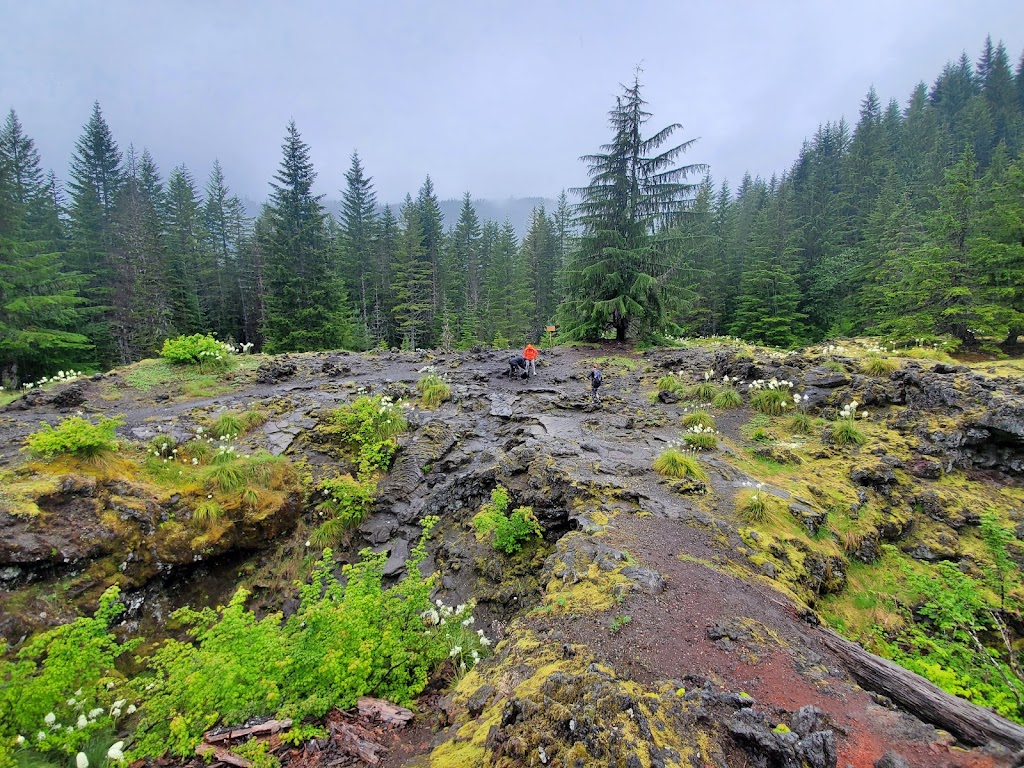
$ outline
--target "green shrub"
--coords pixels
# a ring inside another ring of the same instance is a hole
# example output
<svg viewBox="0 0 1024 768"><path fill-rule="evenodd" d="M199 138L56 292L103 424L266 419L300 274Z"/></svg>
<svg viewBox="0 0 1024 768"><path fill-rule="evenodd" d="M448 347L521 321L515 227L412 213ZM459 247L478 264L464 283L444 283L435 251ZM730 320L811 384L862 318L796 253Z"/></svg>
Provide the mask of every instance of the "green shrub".
<svg viewBox="0 0 1024 768"><path fill-rule="evenodd" d="M147 447L147 453L151 456L157 459L170 459L175 455L178 449L177 442L173 435L167 434L162 435L158 435L150 440Z"/></svg>
<svg viewBox="0 0 1024 768"><path fill-rule="evenodd" d="M688 428L698 426L708 429L715 429L715 418L705 410L701 409L685 414L681 419L681 423L684 428Z"/></svg>
<svg viewBox="0 0 1024 768"><path fill-rule="evenodd" d="M310 541L319 548L340 544L352 530L362 523L370 509L375 497L375 485L371 483L361 483L348 474L323 481L317 489L323 499L316 507L317 513L328 518L310 535Z"/></svg>
<svg viewBox="0 0 1024 768"><path fill-rule="evenodd" d="M899 367L897 362L887 357L883 357L877 353L869 354L862 363L862 371L866 374L878 376L888 375Z"/></svg>
<svg viewBox="0 0 1024 768"><path fill-rule="evenodd" d="M864 445L867 440L866 436L856 427L853 419L839 419L832 425L832 438L835 443L840 446L844 446L852 444L859 445Z"/></svg>
<svg viewBox="0 0 1024 768"><path fill-rule="evenodd" d="M212 335L195 334L190 336L181 336L165 340L160 355L169 362L180 365L197 365L202 372L226 370L236 364L232 347L215 339Z"/></svg>
<svg viewBox="0 0 1024 768"><path fill-rule="evenodd" d="M691 453L672 447L667 449L658 457L653 462L654 469L663 476L675 478L684 478L689 477L702 481L708 481L708 474L702 467L698 458Z"/></svg>
<svg viewBox="0 0 1024 768"><path fill-rule="evenodd" d="M75 416L64 420L55 428L44 423L40 430L28 436L26 441L29 451L36 456L50 458L61 455L69 455L93 461L101 460L112 452L117 450L116 429L124 423L123 418L108 418L100 416L96 425L82 417Z"/></svg>
<svg viewBox="0 0 1024 768"><path fill-rule="evenodd" d="M338 408L329 416L329 425L324 429L324 433L337 438L345 447L354 452L358 467L358 477L362 482L386 471L397 448L397 435L406 430L408 425L401 406L386 396L361 396L350 405Z"/></svg>
<svg viewBox="0 0 1024 768"><path fill-rule="evenodd" d="M363 550L358 562L343 566L341 581L333 575L337 566L330 550L326 550L307 583L300 587L300 608L285 622L278 613L260 619L245 608L246 590L239 590L225 609L183 610L174 613L194 638L189 642L168 639L150 658L148 674L135 679L131 685L145 700L129 759L160 756L167 750L174 756L191 757L204 731L220 723L235 724L253 717L274 715L293 719L320 718L333 708L348 709L363 695L374 695L406 706L425 689L433 670L451 659L466 669L484 654L489 643L482 630L472 631L473 618L463 605L453 610L430 602L437 575L423 576L419 568L426 556L426 539L437 518L424 519L424 533L407 563L405 576L391 589L382 588L385 555ZM461 643L457 653L452 641Z"/></svg>
<svg viewBox="0 0 1024 768"><path fill-rule="evenodd" d="M712 405L717 408L726 409L730 409L738 407L742 405L742 397L738 391L731 387L724 387L712 400Z"/></svg>
<svg viewBox="0 0 1024 768"><path fill-rule="evenodd" d="M31 639L11 658L0 658L0 744L13 744L18 734L30 738L33 750L71 755L85 748L95 736L115 730L118 719L133 713L136 706L122 699L122 677L116 670L116 659L122 654L135 648L139 641L135 640L120 644L108 626L124 609L117 601L119 590L112 586L101 597L99 607L94 617L81 617L69 623L43 632ZM42 740L35 738L38 733L45 734Z"/></svg>
<svg viewBox="0 0 1024 768"><path fill-rule="evenodd" d="M432 409L451 398L451 388L436 372L428 372L417 381L416 387L420 394L420 402L425 408Z"/></svg>
<svg viewBox="0 0 1024 768"><path fill-rule="evenodd" d="M532 536L541 537L542 529L531 507L518 507L511 514L506 516L505 512L509 504L508 492L505 488L498 486L492 492L491 502L483 506L473 519L473 525L479 537L484 537L492 533L491 542L493 547L508 554L514 554L520 551L524 542Z"/></svg>

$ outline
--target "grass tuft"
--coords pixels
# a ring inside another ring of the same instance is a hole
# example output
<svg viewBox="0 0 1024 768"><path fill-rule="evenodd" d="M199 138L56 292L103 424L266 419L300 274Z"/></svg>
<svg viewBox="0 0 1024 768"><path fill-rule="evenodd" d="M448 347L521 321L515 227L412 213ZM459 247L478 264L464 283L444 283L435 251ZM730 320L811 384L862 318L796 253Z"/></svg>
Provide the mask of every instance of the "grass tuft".
<svg viewBox="0 0 1024 768"><path fill-rule="evenodd" d="M840 446L844 446L853 444L858 445L864 445L867 441L866 436L855 425L852 419L841 419L834 423L832 430L832 437L834 442Z"/></svg>
<svg viewBox="0 0 1024 768"><path fill-rule="evenodd" d="M697 384L690 388L686 394L686 399L704 402L712 402L719 392L718 387L709 381L705 381Z"/></svg>
<svg viewBox="0 0 1024 768"><path fill-rule="evenodd" d="M697 480L708 481L708 475L701 465L697 457L676 448L669 448L660 455L653 463L654 469L663 476L675 478L682 478L691 477Z"/></svg>
<svg viewBox="0 0 1024 768"><path fill-rule="evenodd" d="M887 375L895 370L898 366L897 362L889 358L876 354L869 354L862 364L862 371L866 374L877 376L882 376Z"/></svg>
<svg viewBox="0 0 1024 768"><path fill-rule="evenodd" d="M431 372L426 374L417 381L416 387L420 394L420 403L424 408L433 409L442 403L451 399L451 387L438 374Z"/></svg>
<svg viewBox="0 0 1024 768"><path fill-rule="evenodd" d="M766 521L777 506L777 502L773 496L762 489L744 489L737 494L736 505L738 515L743 520L750 523L762 523Z"/></svg>
<svg viewBox="0 0 1024 768"><path fill-rule="evenodd" d="M738 408L742 405L742 397L738 391L731 387L726 387L716 394L712 400L712 405L717 408L726 409Z"/></svg>
<svg viewBox="0 0 1024 768"><path fill-rule="evenodd" d="M705 410L699 409L685 415L681 418L681 423L684 428L689 428L699 426L702 428L713 429L716 427L715 420L713 416Z"/></svg>

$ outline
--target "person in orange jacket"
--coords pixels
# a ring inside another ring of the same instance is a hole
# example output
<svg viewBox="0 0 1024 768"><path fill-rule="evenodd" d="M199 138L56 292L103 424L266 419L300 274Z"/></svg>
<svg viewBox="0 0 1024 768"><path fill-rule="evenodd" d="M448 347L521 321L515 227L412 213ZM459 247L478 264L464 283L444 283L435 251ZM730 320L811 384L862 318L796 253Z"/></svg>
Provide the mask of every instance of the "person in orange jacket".
<svg viewBox="0 0 1024 768"><path fill-rule="evenodd" d="M539 355L538 350L531 344L529 342L524 350L523 355L527 362L527 369L530 376L536 375L536 362Z"/></svg>

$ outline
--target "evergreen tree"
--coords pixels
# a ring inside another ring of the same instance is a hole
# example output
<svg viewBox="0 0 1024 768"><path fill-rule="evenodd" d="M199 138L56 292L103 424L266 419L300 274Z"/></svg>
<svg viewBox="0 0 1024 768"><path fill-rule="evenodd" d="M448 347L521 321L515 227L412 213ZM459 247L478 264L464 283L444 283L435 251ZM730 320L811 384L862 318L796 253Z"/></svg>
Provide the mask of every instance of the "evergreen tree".
<svg viewBox="0 0 1024 768"><path fill-rule="evenodd" d="M84 291L90 307L89 322L80 330L94 341L99 364L109 365L124 359L124 351L116 346L111 327L112 316L109 305L115 274L111 261L115 240L115 211L123 176L121 166L122 156L97 102L76 147L71 163L70 203L70 259L72 267L87 279Z"/></svg>
<svg viewBox="0 0 1024 768"><path fill-rule="evenodd" d="M758 214L751 237L749 262L744 271L735 319L731 329L732 333L749 340L782 347L792 347L807 341L802 321L806 316L799 311L800 294L795 274L797 263L793 234L788 227L787 206L789 202L788 185L781 185L779 194L773 195Z"/></svg>
<svg viewBox="0 0 1024 768"><path fill-rule="evenodd" d="M558 303L556 291L556 281L558 272L557 249L553 224L542 205L533 210L527 232L524 237L521 249L527 283L533 306L527 331L528 338L535 340L540 339L543 328L553 320Z"/></svg>
<svg viewBox="0 0 1024 768"><path fill-rule="evenodd" d="M376 344L383 342L392 345L398 343L394 314L395 301L393 287L395 269L400 240L399 223L390 206L385 206L377 224L374 251L374 282L372 294L372 312L369 320L370 332L370 341Z"/></svg>
<svg viewBox="0 0 1024 768"><path fill-rule="evenodd" d="M401 210L400 233L395 257L393 290L394 298L393 310L397 332L403 348L408 349L430 346L432 311L432 268L424 242L421 220L421 208L407 196Z"/></svg>
<svg viewBox="0 0 1024 768"><path fill-rule="evenodd" d="M589 165L590 185L576 191L581 195L580 220L583 230L580 245L568 270L568 294L560 309L564 335L569 339L597 338L611 328L620 342L633 330L643 333L662 328L669 286L679 266L678 231L673 227L686 209L694 185L684 182L689 173L705 171L703 165L674 166L676 161L696 140L684 142L658 154L652 154L682 126L674 123L646 138L641 134L652 113L646 112L638 77L631 86L625 87L609 117L614 139L602 148L603 152L582 158Z"/></svg>
<svg viewBox="0 0 1024 768"><path fill-rule="evenodd" d="M26 136L12 110L0 135L0 383L9 388L42 375L51 375L61 368L67 369L80 363L91 348L88 338L78 331L84 320L81 308L83 301L78 293L83 281L80 276L68 269L59 253L49 249L55 243L34 224L42 219L33 215L52 201L42 176L38 154L31 139Z"/></svg>
<svg viewBox="0 0 1024 768"><path fill-rule="evenodd" d="M340 221L340 247L342 258L342 272L350 295L354 297L362 332L368 338L372 336L369 330L374 288L376 281L374 273L374 238L376 227L376 196L372 184L372 179L366 176L358 155L355 151L352 156L350 168L345 175L346 187L342 194Z"/></svg>
<svg viewBox="0 0 1024 768"><path fill-rule="evenodd" d="M264 332L267 350L272 352L332 349L350 345L352 340L350 313L343 285L330 261L324 210L318 197L311 192L316 176L308 148L292 120L287 128L280 168L276 175L268 211L268 225L263 244L266 267L266 323Z"/></svg>
<svg viewBox="0 0 1024 768"><path fill-rule="evenodd" d="M485 279L487 286L489 316L484 320L488 335L487 342L499 337L518 345L526 345L532 305L528 283L525 261L521 256L514 227L507 219L497 233L490 254Z"/></svg>
<svg viewBox="0 0 1024 768"><path fill-rule="evenodd" d="M476 337L483 279L480 248L481 231L478 217L468 190L464 195L459 218L450 238L452 255L451 267L452 273L462 279L450 281L452 289L461 294L461 302L457 307L461 309L461 319L460 346L466 347L471 346L478 341Z"/></svg>
<svg viewBox="0 0 1024 768"><path fill-rule="evenodd" d="M433 327L435 319L445 301L442 270L442 264L444 243L443 234L443 217L431 178L428 174L417 196L416 203L419 213L419 222L422 235L422 245L426 258L430 265L431 294L429 324Z"/></svg>
<svg viewBox="0 0 1024 768"><path fill-rule="evenodd" d="M169 177L165 206L167 225L168 292L173 326L181 333L189 335L207 330L209 322L201 306L199 284L204 264L203 242L205 238L201 205L193 178L186 167L182 165L174 169Z"/></svg>

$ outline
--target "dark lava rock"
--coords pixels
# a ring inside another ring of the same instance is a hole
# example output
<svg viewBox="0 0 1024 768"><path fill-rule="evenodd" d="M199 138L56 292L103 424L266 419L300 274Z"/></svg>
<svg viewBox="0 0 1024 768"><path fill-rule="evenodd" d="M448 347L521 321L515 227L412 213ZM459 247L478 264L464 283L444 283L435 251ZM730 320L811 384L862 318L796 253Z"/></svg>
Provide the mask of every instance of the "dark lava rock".
<svg viewBox="0 0 1024 768"><path fill-rule="evenodd" d="M261 364L258 368L256 374L256 379L258 383L265 384L274 384L291 377L295 375L297 371L297 365L286 357L284 358L270 360Z"/></svg>
<svg viewBox="0 0 1024 768"><path fill-rule="evenodd" d="M874 768L910 768L910 763L898 753L891 751L887 751L883 756L874 762Z"/></svg>
<svg viewBox="0 0 1024 768"><path fill-rule="evenodd" d="M810 536L815 536L827 523L828 513L821 510L816 510L803 504L796 502L792 502L789 506L789 511L792 516L802 523Z"/></svg>
<svg viewBox="0 0 1024 768"><path fill-rule="evenodd" d="M804 375L803 384L805 388L818 389L832 389L849 385L850 383L850 376L843 372L838 372L822 367L817 367L807 371Z"/></svg>
<svg viewBox="0 0 1024 768"><path fill-rule="evenodd" d="M939 479L942 474L942 467L941 463L933 459L927 458L922 456L911 460L907 467L907 471L912 475L918 478L925 479Z"/></svg>
<svg viewBox="0 0 1024 768"><path fill-rule="evenodd" d="M681 399L678 393L668 390L663 390L658 393L658 398L660 402L667 404L677 403Z"/></svg>
<svg viewBox="0 0 1024 768"><path fill-rule="evenodd" d="M664 591L666 587L666 583L663 577L658 573L652 569L635 566L628 566L622 569L621 574L632 582L636 587L642 591L652 595L659 594Z"/></svg>
<svg viewBox="0 0 1024 768"><path fill-rule="evenodd" d="M83 384L75 382L63 388L51 397L49 403L59 408L67 408L76 407L86 402L87 398L85 394Z"/></svg>
<svg viewBox="0 0 1024 768"><path fill-rule="evenodd" d="M892 468L885 463L880 463L872 467L859 467L852 470L851 477L854 482L860 485L871 486L879 490L888 490L888 486L896 485L898 481Z"/></svg>

